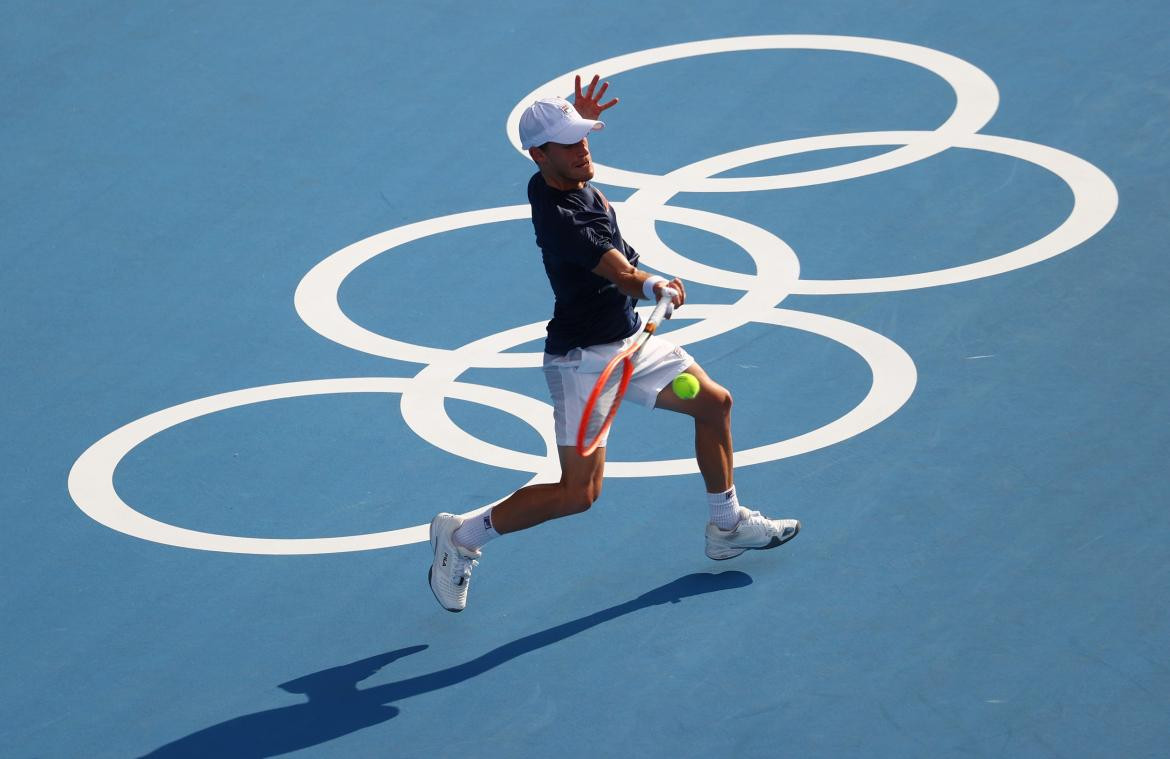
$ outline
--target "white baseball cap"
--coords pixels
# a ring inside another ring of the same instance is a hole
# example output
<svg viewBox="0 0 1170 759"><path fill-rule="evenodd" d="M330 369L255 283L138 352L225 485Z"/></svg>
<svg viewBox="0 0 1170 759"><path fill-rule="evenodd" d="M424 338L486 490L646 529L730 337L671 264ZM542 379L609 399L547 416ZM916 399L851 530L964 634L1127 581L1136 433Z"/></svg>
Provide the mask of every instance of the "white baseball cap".
<svg viewBox="0 0 1170 759"><path fill-rule="evenodd" d="M522 147L526 149L539 146L549 142L571 145L580 141L591 131L603 129L605 125L600 121L584 119L567 100L558 97L538 100L526 109L520 118L519 131Z"/></svg>

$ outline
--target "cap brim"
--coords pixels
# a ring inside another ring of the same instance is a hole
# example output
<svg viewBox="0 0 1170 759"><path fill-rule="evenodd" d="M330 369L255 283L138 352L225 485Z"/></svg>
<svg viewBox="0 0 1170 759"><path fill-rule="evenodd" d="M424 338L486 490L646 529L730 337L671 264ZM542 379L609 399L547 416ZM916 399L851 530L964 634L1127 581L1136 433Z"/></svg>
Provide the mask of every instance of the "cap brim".
<svg viewBox="0 0 1170 759"><path fill-rule="evenodd" d="M591 132L603 129L605 125L602 121L579 119L565 124L562 128L549 135L547 141L567 145L577 144Z"/></svg>

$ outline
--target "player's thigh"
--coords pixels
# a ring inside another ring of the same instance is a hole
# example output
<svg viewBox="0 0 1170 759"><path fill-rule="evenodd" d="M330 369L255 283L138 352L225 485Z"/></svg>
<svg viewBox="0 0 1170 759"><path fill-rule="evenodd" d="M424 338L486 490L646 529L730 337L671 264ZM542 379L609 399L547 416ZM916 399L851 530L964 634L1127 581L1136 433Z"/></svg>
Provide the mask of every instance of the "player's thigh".
<svg viewBox="0 0 1170 759"><path fill-rule="evenodd" d="M679 398L668 384L658 395L655 406L661 408L685 414L699 419L710 420L721 418L730 412L731 398L729 391L709 376L698 363L693 363L686 371L698 379L700 387L699 393L693 398L687 399Z"/></svg>
<svg viewBox="0 0 1170 759"><path fill-rule="evenodd" d="M605 453L606 449L603 445L586 457L579 455L575 446L558 446L558 453L562 471L561 482L567 487L574 489L589 489L596 494L600 493L604 473Z"/></svg>

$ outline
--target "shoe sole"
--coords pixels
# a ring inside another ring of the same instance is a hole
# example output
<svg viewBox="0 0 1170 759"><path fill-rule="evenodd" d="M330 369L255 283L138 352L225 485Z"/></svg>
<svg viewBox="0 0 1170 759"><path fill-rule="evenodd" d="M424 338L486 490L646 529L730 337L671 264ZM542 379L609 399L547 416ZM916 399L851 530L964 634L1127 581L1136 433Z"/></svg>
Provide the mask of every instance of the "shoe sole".
<svg viewBox="0 0 1170 759"><path fill-rule="evenodd" d="M436 599L442 608L453 613L459 613L464 609L452 609L445 606L442 600L435 591L431 581L433 569L433 564L428 568L427 577L428 585ZM430 544L432 548L432 556L437 546L437 541L435 531L434 519L432 521L429 532Z"/></svg>
<svg viewBox="0 0 1170 759"><path fill-rule="evenodd" d="M780 546L796 537L800 533L801 526L799 522L791 535L783 539L775 535L768 545L752 548L745 548L726 556L715 557L707 554L708 558L718 561L728 560L739 556L749 550L769 550Z"/></svg>
<svg viewBox="0 0 1170 759"><path fill-rule="evenodd" d="M462 609L452 609L447 607L443 604L442 600L434 590L433 585L431 585L432 568L428 568L427 576L428 582L428 587L430 587L434 596L442 608L453 613L458 613L464 610Z"/></svg>

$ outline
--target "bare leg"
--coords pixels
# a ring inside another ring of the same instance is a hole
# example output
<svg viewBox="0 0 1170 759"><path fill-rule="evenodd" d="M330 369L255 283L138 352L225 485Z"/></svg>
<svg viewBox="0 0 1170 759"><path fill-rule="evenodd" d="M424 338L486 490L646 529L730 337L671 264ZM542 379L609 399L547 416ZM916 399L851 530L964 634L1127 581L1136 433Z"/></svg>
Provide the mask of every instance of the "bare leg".
<svg viewBox="0 0 1170 759"><path fill-rule="evenodd" d="M719 493L728 490L733 485L733 449L730 424L732 398L728 391L710 378L698 364L693 364L687 371L700 381L700 393L692 399L680 399L669 386L660 391L655 406L691 416L695 421L695 442L696 458L708 493Z"/></svg>
<svg viewBox="0 0 1170 759"><path fill-rule="evenodd" d="M582 512L588 509L600 496L604 471L605 447L598 448L590 457L581 457L574 446L559 446L558 450L562 471L560 482L525 486L492 509L492 524L497 533L504 534L530 528L548 520Z"/></svg>

